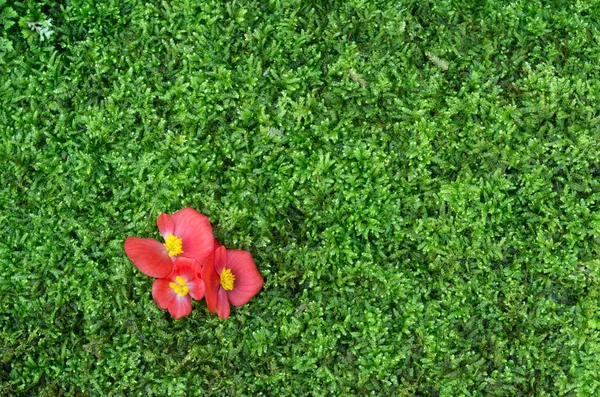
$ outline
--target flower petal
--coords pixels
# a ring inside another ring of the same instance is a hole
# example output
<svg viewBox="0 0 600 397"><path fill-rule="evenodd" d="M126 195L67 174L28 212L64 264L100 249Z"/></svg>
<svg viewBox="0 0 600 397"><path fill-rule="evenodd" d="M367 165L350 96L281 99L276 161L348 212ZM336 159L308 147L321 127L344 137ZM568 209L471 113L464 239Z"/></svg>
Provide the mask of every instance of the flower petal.
<svg viewBox="0 0 600 397"><path fill-rule="evenodd" d="M176 276L180 276L184 278L189 289L189 294L193 299L198 300L202 299L205 294L205 286L203 281L198 276L199 267L196 260L190 258L176 257L174 264L174 269L170 278L175 278Z"/></svg>
<svg viewBox="0 0 600 397"><path fill-rule="evenodd" d="M201 300L205 295L205 285L204 281L196 277L196 281L190 282L187 283L187 284L189 288L189 293L190 297L196 300Z"/></svg>
<svg viewBox="0 0 600 397"><path fill-rule="evenodd" d="M218 275L215 270L214 265L214 254L211 254L205 263L202 269L202 279L205 285L205 298L207 305L209 311L214 313L217 309L217 297L220 284L220 280Z"/></svg>
<svg viewBox="0 0 600 397"><path fill-rule="evenodd" d="M201 264L205 263L206 258L211 254L214 248L214 237L212 231L212 227L207 217L190 207L186 207L172 215L161 214L157 220L158 225L164 238L171 234L182 239L182 245L183 253L181 256L195 259Z"/></svg>
<svg viewBox="0 0 600 397"><path fill-rule="evenodd" d="M163 213L161 213L157 219L157 225L162 236L165 240L169 235L174 234L174 226L173 221L170 215ZM176 236L179 237L181 236Z"/></svg>
<svg viewBox="0 0 600 397"><path fill-rule="evenodd" d="M143 273L151 277L160 278L166 277L171 273L172 267L172 262L164 245L154 239L150 239L134 237L128 237L123 244L127 255L138 269Z"/></svg>
<svg viewBox="0 0 600 397"><path fill-rule="evenodd" d="M258 271L250 253L251 252L240 250L229 250L227 253L227 262L226 267L231 269L231 271L235 277L234 288L230 291L226 291L230 302L235 306L240 306L246 303L259 292L264 284L264 280Z"/></svg>
<svg viewBox="0 0 600 397"><path fill-rule="evenodd" d="M164 310L171 306L173 301L176 299L177 295L173 289L169 286L170 280L164 278L155 280L152 287L152 295L157 304L160 308Z"/></svg>
<svg viewBox="0 0 600 397"><path fill-rule="evenodd" d="M223 288L219 288L218 294L217 309L218 316L221 318L228 318L230 314L230 307L227 295L227 293Z"/></svg>
<svg viewBox="0 0 600 397"><path fill-rule="evenodd" d="M219 247L215 249L214 254L214 268L218 275L220 275L222 270L225 266L227 262L227 252L228 252L224 246L220 245L219 246Z"/></svg>
<svg viewBox="0 0 600 397"><path fill-rule="evenodd" d="M170 313L175 319L179 319L186 316L190 314L192 310L191 301L189 296L182 296L176 295L176 297L171 303L168 308Z"/></svg>
<svg viewBox="0 0 600 397"><path fill-rule="evenodd" d="M193 281L193 279L198 277L199 265L197 261L191 258L183 257L176 257L173 266L174 271L173 277L178 275L182 277L187 281Z"/></svg>

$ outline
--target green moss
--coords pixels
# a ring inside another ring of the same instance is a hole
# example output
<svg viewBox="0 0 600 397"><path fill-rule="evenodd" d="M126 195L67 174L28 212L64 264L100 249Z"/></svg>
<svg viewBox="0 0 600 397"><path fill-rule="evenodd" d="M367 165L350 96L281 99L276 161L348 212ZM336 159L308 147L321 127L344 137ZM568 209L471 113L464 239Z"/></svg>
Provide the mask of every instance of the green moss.
<svg viewBox="0 0 600 397"><path fill-rule="evenodd" d="M27 40L15 29L6 32L15 49L0 59L0 222L0 395L123 395L421 395L432 396L593 395L599 392L600 156L598 41L598 2L423 2L307 2L80 1L19 3L15 12L37 21L50 17L55 33L46 41ZM250 250L267 283L257 297L223 321L197 302L190 317L175 322L151 300L151 279L136 271L121 247L126 236L158 237L155 217L190 205L210 217L217 239L230 248Z"/></svg>

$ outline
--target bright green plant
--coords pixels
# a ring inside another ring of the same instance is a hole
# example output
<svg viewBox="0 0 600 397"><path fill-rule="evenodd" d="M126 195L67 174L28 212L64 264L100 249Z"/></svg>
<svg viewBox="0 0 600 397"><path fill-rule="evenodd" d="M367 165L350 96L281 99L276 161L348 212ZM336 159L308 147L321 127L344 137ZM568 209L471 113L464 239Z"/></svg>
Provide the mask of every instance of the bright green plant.
<svg viewBox="0 0 600 397"><path fill-rule="evenodd" d="M18 15L12 7L6 6L6 0L0 0L0 57L13 50L13 46L11 40L6 37L8 29L16 23L15 19L16 19Z"/></svg>
<svg viewBox="0 0 600 397"><path fill-rule="evenodd" d="M55 35L31 45L12 26L10 37L15 49L0 66L0 395L13 396L259 396L263 395L416 396L594 396L600 394L600 51L600 1L448 0L268 0L260 1L176 0L23 0L10 6L29 21L52 20ZM152 280L136 270L122 247L127 235L162 240L154 222L161 212L172 213L190 205L210 218L215 238L223 245L249 251L266 282L256 299L232 311L225 322L200 305L176 322L152 300Z"/></svg>
<svg viewBox="0 0 600 397"><path fill-rule="evenodd" d="M29 42L33 41L34 37L39 37L39 41L43 41L48 39L54 34L54 30L52 30L52 23L50 19L46 19L39 22L20 21L19 24L22 28L22 34Z"/></svg>

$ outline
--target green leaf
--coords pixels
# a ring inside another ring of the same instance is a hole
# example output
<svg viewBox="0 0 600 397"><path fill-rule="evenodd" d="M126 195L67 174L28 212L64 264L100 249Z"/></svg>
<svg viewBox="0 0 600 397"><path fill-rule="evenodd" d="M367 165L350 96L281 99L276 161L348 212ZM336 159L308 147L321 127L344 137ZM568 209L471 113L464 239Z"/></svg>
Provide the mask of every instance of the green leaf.
<svg viewBox="0 0 600 397"><path fill-rule="evenodd" d="M19 15L14 11L14 9L10 7L6 7L8 8L3 9L1 13L0 14L0 22L5 24L5 29L7 29L6 23L7 24L8 23L10 19L15 18Z"/></svg>
<svg viewBox="0 0 600 397"><path fill-rule="evenodd" d="M13 46L11 41L7 39L0 37L0 53L7 53L13 51Z"/></svg>

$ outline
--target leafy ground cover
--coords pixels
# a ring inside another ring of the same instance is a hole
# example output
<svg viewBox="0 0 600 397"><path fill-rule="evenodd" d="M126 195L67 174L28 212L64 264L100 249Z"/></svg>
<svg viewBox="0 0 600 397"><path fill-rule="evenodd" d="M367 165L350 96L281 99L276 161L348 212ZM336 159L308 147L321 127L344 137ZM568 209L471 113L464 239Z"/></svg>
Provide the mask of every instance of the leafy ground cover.
<svg viewBox="0 0 600 397"><path fill-rule="evenodd" d="M27 0L0 4L0 161L0 393L9 396L321 395L492 396L590 396L600 393L600 295L600 84L599 1L284 1ZM128 235L159 237L154 221L161 212L172 213L188 205L209 216L216 238L227 247L250 250L266 282L261 293L223 321L198 304L190 316L176 322L151 300L151 280L138 272L124 254L123 241Z"/></svg>

